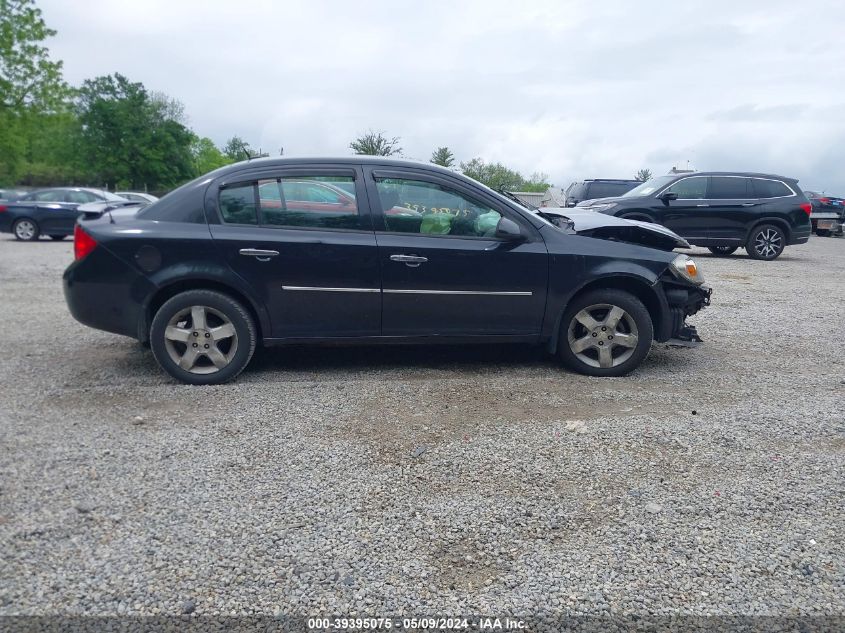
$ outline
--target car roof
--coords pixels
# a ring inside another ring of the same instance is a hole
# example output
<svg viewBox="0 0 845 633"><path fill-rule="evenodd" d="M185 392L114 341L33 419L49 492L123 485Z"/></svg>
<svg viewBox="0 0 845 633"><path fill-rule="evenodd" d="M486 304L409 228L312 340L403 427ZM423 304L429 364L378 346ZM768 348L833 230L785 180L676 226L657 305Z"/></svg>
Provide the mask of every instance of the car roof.
<svg viewBox="0 0 845 633"><path fill-rule="evenodd" d="M798 180L794 178L774 174L753 172L741 172L719 171L698 171L694 172L677 174L666 174L669 175L676 175L680 178L694 176L726 176L763 178L767 179L784 180L798 182Z"/></svg>
<svg viewBox="0 0 845 633"><path fill-rule="evenodd" d="M424 168L428 170L443 172L455 176L455 171L427 162L378 156L354 155L335 157L326 156L310 157L306 156L298 157L273 157L257 158L232 164L222 168L217 173L224 174L255 166L264 167L276 167L293 166L305 163L312 164L352 165L365 164L393 167Z"/></svg>
<svg viewBox="0 0 845 633"><path fill-rule="evenodd" d="M580 182L590 182L611 183L628 184L630 183L641 182L635 179L614 179L597 178L593 179L585 179Z"/></svg>

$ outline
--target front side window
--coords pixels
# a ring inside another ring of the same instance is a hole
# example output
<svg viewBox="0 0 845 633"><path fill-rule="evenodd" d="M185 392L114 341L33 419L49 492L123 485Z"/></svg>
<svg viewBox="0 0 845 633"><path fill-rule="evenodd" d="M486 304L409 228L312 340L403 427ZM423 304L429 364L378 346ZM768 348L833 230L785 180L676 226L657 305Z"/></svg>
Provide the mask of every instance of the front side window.
<svg viewBox="0 0 845 633"><path fill-rule="evenodd" d="M666 190L669 193L676 193L678 198L682 200L695 199L705 199L707 191L707 177L693 177L680 180Z"/></svg>
<svg viewBox="0 0 845 633"><path fill-rule="evenodd" d="M501 214L487 205L447 187L435 183L416 180L393 178L376 178L376 185L387 231L391 232L472 237L492 237L495 233Z"/></svg>
<svg viewBox="0 0 845 633"><path fill-rule="evenodd" d="M758 178L753 178L753 186L756 193L756 197L761 198L768 198L785 197L793 195L792 190L782 182L778 181Z"/></svg>
<svg viewBox="0 0 845 633"><path fill-rule="evenodd" d="M712 199L747 199L756 197L750 187L748 178L713 176L710 180L710 190L708 197Z"/></svg>

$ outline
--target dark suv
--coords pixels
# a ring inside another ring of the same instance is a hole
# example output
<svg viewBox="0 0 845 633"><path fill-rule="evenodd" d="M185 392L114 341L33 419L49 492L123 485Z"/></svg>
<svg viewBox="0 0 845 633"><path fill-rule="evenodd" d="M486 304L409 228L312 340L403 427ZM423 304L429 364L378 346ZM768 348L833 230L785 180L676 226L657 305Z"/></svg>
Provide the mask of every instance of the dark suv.
<svg viewBox="0 0 845 633"><path fill-rule="evenodd" d="M589 201L578 206L618 217L662 224L695 245L705 246L716 255L729 255L742 246L753 259L772 260L778 257L787 245L807 243L811 230L811 204L794 179L775 175L751 173L698 172L689 174L669 175L654 178L629 191L622 196Z"/></svg>
<svg viewBox="0 0 845 633"><path fill-rule="evenodd" d="M639 180L605 179L589 179L582 181L574 182L570 184L565 193L565 203L566 207L573 207L581 202L601 198L616 196L620 196L640 184Z"/></svg>

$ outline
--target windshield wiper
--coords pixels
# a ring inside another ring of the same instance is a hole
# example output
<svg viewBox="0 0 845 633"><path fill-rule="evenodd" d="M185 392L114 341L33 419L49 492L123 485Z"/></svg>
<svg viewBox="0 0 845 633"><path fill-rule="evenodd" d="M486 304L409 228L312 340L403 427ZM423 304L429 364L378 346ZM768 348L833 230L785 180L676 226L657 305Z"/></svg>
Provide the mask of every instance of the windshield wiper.
<svg viewBox="0 0 845 633"><path fill-rule="evenodd" d="M534 211L539 208L526 202L522 200L511 192L506 190L500 187L497 191L502 195L522 206L531 210Z"/></svg>

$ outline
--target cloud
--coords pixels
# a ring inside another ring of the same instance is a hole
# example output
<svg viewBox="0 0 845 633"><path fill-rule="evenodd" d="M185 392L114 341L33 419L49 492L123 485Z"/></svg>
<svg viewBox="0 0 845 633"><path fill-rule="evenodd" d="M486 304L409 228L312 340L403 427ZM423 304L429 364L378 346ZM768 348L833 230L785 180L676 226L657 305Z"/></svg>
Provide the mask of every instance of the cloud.
<svg viewBox="0 0 845 633"><path fill-rule="evenodd" d="M839 169L845 144L845 87L832 70L845 67L845 48L832 24L845 23L845 5L818 0L737 3L722 0L679 2L609 0L601 3L541 0L518 6L499 0L461 2L382 0L354 3L326 0L255 1L239 3L205 0L115 2L88 0L85 12L62 0L40 0L46 20L59 34L49 42L54 55L65 61L66 77L72 82L117 71L182 101L195 131L220 143L235 133L271 153L284 146L286 155L347 155L350 140L370 127L400 137L406 156L426 160L437 146L448 145L461 161L477 156L505 163L525 173L545 171L558 186L584 177L631 177L643 166L658 174L687 161L700 169L744 169L791 174L816 188L845 193L845 170Z"/></svg>

